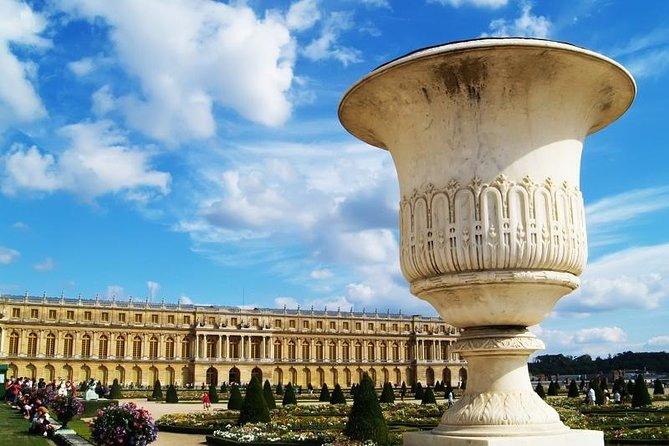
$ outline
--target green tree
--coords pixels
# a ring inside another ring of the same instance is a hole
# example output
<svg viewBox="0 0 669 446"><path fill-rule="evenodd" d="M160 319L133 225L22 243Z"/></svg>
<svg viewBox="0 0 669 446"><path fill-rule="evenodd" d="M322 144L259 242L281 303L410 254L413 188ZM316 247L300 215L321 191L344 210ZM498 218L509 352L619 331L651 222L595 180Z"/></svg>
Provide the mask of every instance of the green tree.
<svg viewBox="0 0 669 446"><path fill-rule="evenodd" d="M168 403L178 403L178 397L176 389L173 385L169 385L167 389L166 394L165 401Z"/></svg>
<svg viewBox="0 0 669 446"><path fill-rule="evenodd" d="M282 403L283 406L292 405L297 405L297 400L295 392L293 387L291 383L289 383L285 386L284 393Z"/></svg>
<svg viewBox="0 0 669 446"><path fill-rule="evenodd" d="M656 395L662 395L665 393L663 384L661 380L660 379L656 379L654 382L654 387L653 394Z"/></svg>
<svg viewBox="0 0 669 446"><path fill-rule="evenodd" d="M112 399L117 400L121 398L121 389L119 384L118 379L114 379L110 389L110 396L109 394L110 399Z"/></svg>
<svg viewBox="0 0 669 446"><path fill-rule="evenodd" d="M240 410L242 407L243 401L240 390L238 385L232 384L230 387L230 394L227 407L230 410Z"/></svg>
<svg viewBox="0 0 669 446"><path fill-rule="evenodd" d="M276 404L274 396L271 385L269 381L270 380L266 380L263 386L263 395L268 407L271 410L276 408Z"/></svg>
<svg viewBox="0 0 669 446"><path fill-rule="evenodd" d="M421 405L434 404L436 404L436 401L434 393L432 388L428 386L424 392L423 396L421 400Z"/></svg>
<svg viewBox="0 0 669 446"><path fill-rule="evenodd" d="M245 395L239 417L238 422L239 425L243 425L247 423L266 423L270 421L270 415L268 407L263 395L263 391L260 379L256 376L252 376L251 380L246 387Z"/></svg>
<svg viewBox="0 0 669 446"><path fill-rule="evenodd" d="M535 392L543 399L547 398L546 397L546 394L543 386L539 380L535 388Z"/></svg>
<svg viewBox="0 0 669 446"><path fill-rule="evenodd" d="M330 399L330 393L328 387L326 383L323 383L320 393L319 397L319 401L324 402L328 402Z"/></svg>
<svg viewBox="0 0 669 446"><path fill-rule="evenodd" d="M406 397L407 390L407 386L405 382L406 381L402 381L400 389L400 395L403 402L405 395Z"/></svg>
<svg viewBox="0 0 669 446"><path fill-rule="evenodd" d="M634 381L630 379L627 383L626 388L627 392L629 395L633 395L634 393L634 385L635 387Z"/></svg>
<svg viewBox="0 0 669 446"><path fill-rule="evenodd" d="M595 403L598 405L603 405L605 401L605 398L604 393L601 387L600 386L600 380L597 378L593 378L590 382L589 388L592 388L595 392Z"/></svg>
<svg viewBox="0 0 669 446"><path fill-rule="evenodd" d="M279 395L283 395L284 393L284 389L281 383L279 382L276 387L276 394Z"/></svg>
<svg viewBox="0 0 669 446"><path fill-rule="evenodd" d="M652 402L649 392L644 379L642 375L638 374L635 380L634 385L634 391L632 394L632 407L643 407L650 406Z"/></svg>
<svg viewBox="0 0 669 446"><path fill-rule="evenodd" d="M580 393L577 385L575 380L572 379L569 386L568 391L568 397L572 398L576 398L579 397Z"/></svg>
<svg viewBox="0 0 669 446"><path fill-rule="evenodd" d="M219 398L217 388L213 383L209 387L208 392L211 404L212 403L217 403L219 402Z"/></svg>
<svg viewBox="0 0 669 446"><path fill-rule="evenodd" d="M424 390L421 383L419 382L418 381L414 387L414 399L418 400L422 400L422 399L424 395Z"/></svg>
<svg viewBox="0 0 669 446"><path fill-rule="evenodd" d="M558 395L558 391L557 386L555 382L551 380L550 385L549 383L547 395L550 396L556 396Z"/></svg>
<svg viewBox="0 0 669 446"><path fill-rule="evenodd" d="M354 398L353 406L350 412L348 420L344 430L344 434L354 440L365 441L369 440L381 445L386 445L388 442L388 428L379 404L373 382L367 374L365 373L359 386L355 393Z"/></svg>
<svg viewBox="0 0 669 446"><path fill-rule="evenodd" d="M390 383L391 382L386 382L383 387L382 393L380 397L380 402L382 403L393 404L395 400L394 390L393 387Z"/></svg>
<svg viewBox="0 0 669 446"><path fill-rule="evenodd" d="M346 399L342 389L340 385L336 384L331 395L330 402L330 404L346 404Z"/></svg>
<svg viewBox="0 0 669 446"><path fill-rule="evenodd" d="M156 380L154 384L152 393L151 398L152 400L157 401L162 401L163 398L163 394L160 381Z"/></svg>

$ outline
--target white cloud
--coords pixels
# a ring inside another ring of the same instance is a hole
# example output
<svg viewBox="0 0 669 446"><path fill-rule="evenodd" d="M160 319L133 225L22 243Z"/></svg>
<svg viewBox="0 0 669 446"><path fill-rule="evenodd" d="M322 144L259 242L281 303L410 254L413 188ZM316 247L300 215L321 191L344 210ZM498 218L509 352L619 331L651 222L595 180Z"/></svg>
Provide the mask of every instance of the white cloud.
<svg viewBox="0 0 669 446"><path fill-rule="evenodd" d="M22 61L11 49L15 46L20 46L32 49L40 49L50 46L50 41L39 36L46 30L47 21L44 16L32 10L29 5L13 0L1 0L0 5L0 79L0 127L16 122L27 122L35 120L46 115L46 111L38 94L33 84L34 80L35 66L31 61Z"/></svg>
<svg viewBox="0 0 669 446"><path fill-rule="evenodd" d="M123 287L119 285L109 285L106 290L104 294L106 299L110 300L113 299L121 299L125 297L125 292Z"/></svg>
<svg viewBox="0 0 669 446"><path fill-rule="evenodd" d="M310 276L311 278L319 280L327 279L332 278L333 274L330 270L326 268L321 268L323 269L316 269L312 271L311 270Z"/></svg>
<svg viewBox="0 0 669 446"><path fill-rule="evenodd" d="M289 309L296 309L299 304L297 300L295 298L291 297L278 297L274 299L274 303L276 307L281 308L285 307Z"/></svg>
<svg viewBox="0 0 669 446"><path fill-rule="evenodd" d="M160 284L154 281L153 281L148 280L147 283L148 295L150 299L152 299L156 298L160 289Z"/></svg>
<svg viewBox="0 0 669 446"><path fill-rule="evenodd" d="M522 3L520 16L512 20L502 19L496 19L490 22L489 27L489 33L482 34L483 37L489 36L496 37L519 36L545 38L549 37L552 25L550 20L543 16L533 15L531 10L533 6L528 2Z"/></svg>
<svg viewBox="0 0 669 446"><path fill-rule="evenodd" d="M95 68L95 64L92 58L86 57L76 61L72 61L67 65L70 70L78 77L83 77L91 73Z"/></svg>
<svg viewBox="0 0 669 446"><path fill-rule="evenodd" d="M285 122L291 114L291 105L287 98L293 77L295 43L282 15L271 11L260 17L244 2L225 3L208 0L178 0L167 2L156 0L135 1L131 0L105 1L66 0L57 4L73 14L91 21L102 19L111 27L109 34L121 66L132 76L139 80L141 91L117 99L131 126L154 138L173 143L214 136L216 127L213 109L217 106L231 109L245 118L264 125L277 126Z"/></svg>
<svg viewBox="0 0 669 446"><path fill-rule="evenodd" d="M184 294L182 294L179 299L179 303L181 304L188 305L193 305L194 303L194 301L188 296Z"/></svg>
<svg viewBox="0 0 669 446"><path fill-rule="evenodd" d="M602 343L619 343L627 341L627 334L622 328L615 326L613 327L597 327L578 330L575 334L574 339L579 344Z"/></svg>
<svg viewBox="0 0 669 446"><path fill-rule="evenodd" d="M41 272L46 272L51 271L56 267L55 263L52 258L48 257L42 261L35 264L34 267L35 270Z"/></svg>
<svg viewBox="0 0 669 446"><path fill-rule="evenodd" d="M660 347L669 346L669 335L661 335L659 336L655 336L651 338L647 341L647 345L653 347Z"/></svg>
<svg viewBox="0 0 669 446"><path fill-rule="evenodd" d="M361 61L361 52L354 48L341 45L337 42L342 32L350 29L353 25L352 14L347 12L332 12L323 23L319 37L316 38L304 48L303 53L308 59L315 61L333 59L338 61L344 66Z"/></svg>
<svg viewBox="0 0 669 446"><path fill-rule="evenodd" d="M16 146L1 159L6 174L1 189L7 194L15 194L21 191L43 192L48 193L61 190L73 193L87 199L92 199L104 194L129 192L139 190L161 194L165 194L169 192L170 174L154 170L150 166L150 154L145 150L130 146L124 135L114 128L110 121L100 121L93 123L81 123L62 127L59 133L71 141L71 145L56 156L50 153L42 153L35 147L28 148Z"/></svg>
<svg viewBox="0 0 669 446"><path fill-rule="evenodd" d="M318 6L318 0L300 0L291 4L286 15L286 23L289 29L297 31L303 31L310 28L320 19L321 15Z"/></svg>
<svg viewBox="0 0 669 446"><path fill-rule="evenodd" d="M22 231L26 231L30 229L30 226L24 222L18 221L12 224L12 228L18 230Z"/></svg>
<svg viewBox="0 0 669 446"><path fill-rule="evenodd" d="M665 28L658 28L649 31L645 34L633 37L624 45L611 49L610 54L614 57L622 59L625 65L632 73L636 78L651 78L658 77L664 73L669 67L669 31Z"/></svg>
<svg viewBox="0 0 669 446"><path fill-rule="evenodd" d="M97 116L103 116L110 112L116 107L116 103L115 99L112 94L110 85L105 85L93 93L91 97L92 105L92 109L93 113Z"/></svg>
<svg viewBox="0 0 669 446"><path fill-rule="evenodd" d="M391 8L390 4L388 0L360 0L360 1L363 5L371 7L386 8Z"/></svg>
<svg viewBox="0 0 669 446"><path fill-rule="evenodd" d="M20 252L14 249L9 248L0 246L0 265L6 265L12 263L20 258Z"/></svg>
<svg viewBox="0 0 669 446"><path fill-rule="evenodd" d="M547 347L546 352L578 355L582 354L601 355L619 352L629 348L630 344L627 343L628 337L627 333L621 328L617 326L607 327L591 327L570 331L550 329L538 325L529 328L535 335L544 341ZM538 354L543 354L543 352L538 352Z"/></svg>
<svg viewBox="0 0 669 446"><path fill-rule="evenodd" d="M508 2L508 0L428 0L428 3L437 3L446 6L446 5L458 8L462 6L469 6L485 8L492 8L490 9L499 8L505 6Z"/></svg>

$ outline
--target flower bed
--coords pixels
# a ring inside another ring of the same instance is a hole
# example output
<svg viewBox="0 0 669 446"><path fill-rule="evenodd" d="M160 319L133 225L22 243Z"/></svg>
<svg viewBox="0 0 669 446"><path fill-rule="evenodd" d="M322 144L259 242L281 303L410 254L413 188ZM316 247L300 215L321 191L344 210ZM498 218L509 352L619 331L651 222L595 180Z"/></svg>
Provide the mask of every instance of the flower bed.
<svg viewBox="0 0 669 446"><path fill-rule="evenodd" d="M165 415L158 419L156 423L157 428L161 431L189 433L209 434L216 430L221 429L228 425L235 424L239 414L239 411L221 410L220 411L191 413L187 414L171 414Z"/></svg>

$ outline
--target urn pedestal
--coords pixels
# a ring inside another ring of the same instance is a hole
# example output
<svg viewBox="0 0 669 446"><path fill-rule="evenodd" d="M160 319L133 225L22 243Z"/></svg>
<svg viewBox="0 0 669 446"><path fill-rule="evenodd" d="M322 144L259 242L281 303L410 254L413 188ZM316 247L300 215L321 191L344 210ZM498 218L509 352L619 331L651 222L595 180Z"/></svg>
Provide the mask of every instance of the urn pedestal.
<svg viewBox="0 0 669 446"><path fill-rule="evenodd" d="M628 109L637 91L632 77L622 66L604 56L568 44L542 40L509 38L466 41L420 50L380 66L355 84L345 95L339 107L339 118L345 128L360 140L390 151L396 167L400 186L400 257L402 272L415 295L431 303L445 321L463 330L454 348L468 363L468 383L463 397L445 413L439 426L431 432L405 434L405 444L459 445L464 444L557 444L604 445L601 432L571 431L561 423L558 414L532 391L527 368L528 356L545 345L526 329L544 320L559 299L579 286L579 277L586 263L587 247L583 200L579 187L581 151L585 137L611 123Z"/></svg>

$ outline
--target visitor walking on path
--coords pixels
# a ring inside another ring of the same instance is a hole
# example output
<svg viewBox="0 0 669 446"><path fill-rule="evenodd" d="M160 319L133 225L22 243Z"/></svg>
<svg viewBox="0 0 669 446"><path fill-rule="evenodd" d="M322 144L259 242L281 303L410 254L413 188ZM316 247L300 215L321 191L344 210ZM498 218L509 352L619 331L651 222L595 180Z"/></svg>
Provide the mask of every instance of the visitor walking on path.
<svg viewBox="0 0 669 446"><path fill-rule="evenodd" d="M202 396L202 401L204 409L208 411L210 409L211 405L210 397L209 396L208 392L204 392Z"/></svg>
<svg viewBox="0 0 669 446"><path fill-rule="evenodd" d="M452 390L451 392L450 390L447 396L448 406L449 409L454 403L454 399Z"/></svg>

